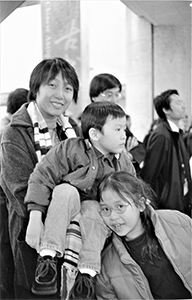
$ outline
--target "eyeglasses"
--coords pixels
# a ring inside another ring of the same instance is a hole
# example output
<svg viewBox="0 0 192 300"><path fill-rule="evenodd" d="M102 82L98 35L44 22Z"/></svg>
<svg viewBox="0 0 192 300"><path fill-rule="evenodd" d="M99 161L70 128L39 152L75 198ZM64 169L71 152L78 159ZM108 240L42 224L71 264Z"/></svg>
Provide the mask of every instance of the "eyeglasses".
<svg viewBox="0 0 192 300"><path fill-rule="evenodd" d="M126 210L129 205L131 204L128 203L124 203L126 204L116 204L115 206L111 207L106 206L102 205L100 209L100 212L101 216L105 217L109 217L111 214L113 210L117 213L119 214L123 214Z"/></svg>
<svg viewBox="0 0 192 300"><path fill-rule="evenodd" d="M111 91L108 91L101 93L101 96L107 99L108 100L110 100L114 98L115 96L116 99L120 99L122 95L121 94L120 92L115 93L109 92Z"/></svg>

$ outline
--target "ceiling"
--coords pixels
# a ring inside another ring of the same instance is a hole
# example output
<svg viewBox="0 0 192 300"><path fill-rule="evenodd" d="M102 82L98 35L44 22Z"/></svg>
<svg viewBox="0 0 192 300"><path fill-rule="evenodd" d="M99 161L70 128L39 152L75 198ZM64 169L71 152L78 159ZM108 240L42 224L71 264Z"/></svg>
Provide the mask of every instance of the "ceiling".
<svg viewBox="0 0 192 300"><path fill-rule="evenodd" d="M33 5L39 3L39 1L31 1L27 0L19 1L14 0L14 1L5 0L5 1L0 0L0 23L4 21L14 10L20 6L24 6Z"/></svg>
<svg viewBox="0 0 192 300"><path fill-rule="evenodd" d="M121 0L128 8L141 17L145 17L148 21L154 25L191 25L191 20L192 8L188 5L192 2L183 0L182 1L170 0L161 1L153 0L149 1L141 0L143 1L131 0ZM22 1L0 1L0 22L7 18L17 7L21 6L33 5L38 3L41 1L28 1L30 0Z"/></svg>
<svg viewBox="0 0 192 300"><path fill-rule="evenodd" d="M186 1L182 0L182 1L169 0L161 1L153 0L153 1L121 0L126 6L136 14L141 17L143 17L147 19L150 23L156 26L161 25L191 25L192 15L192 9L190 6L191 1Z"/></svg>

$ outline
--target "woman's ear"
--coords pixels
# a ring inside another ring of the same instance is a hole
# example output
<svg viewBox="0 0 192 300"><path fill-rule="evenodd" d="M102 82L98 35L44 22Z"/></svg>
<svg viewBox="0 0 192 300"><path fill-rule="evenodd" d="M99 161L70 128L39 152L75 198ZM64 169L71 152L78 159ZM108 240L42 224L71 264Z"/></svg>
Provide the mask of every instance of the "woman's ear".
<svg viewBox="0 0 192 300"><path fill-rule="evenodd" d="M94 128L90 128L89 130L89 134L90 140L97 141L99 140L99 130Z"/></svg>
<svg viewBox="0 0 192 300"><path fill-rule="evenodd" d="M144 211L146 206L145 203L145 198L143 197L141 197L139 201L140 203L139 209L141 213L142 212Z"/></svg>

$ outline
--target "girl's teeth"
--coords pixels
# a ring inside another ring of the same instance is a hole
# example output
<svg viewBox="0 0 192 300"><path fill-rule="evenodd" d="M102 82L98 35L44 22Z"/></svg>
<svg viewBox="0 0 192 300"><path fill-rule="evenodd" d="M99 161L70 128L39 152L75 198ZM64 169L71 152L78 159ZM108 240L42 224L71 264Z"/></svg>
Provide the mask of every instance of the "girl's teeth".
<svg viewBox="0 0 192 300"><path fill-rule="evenodd" d="M121 226L121 224L118 224L113 227L117 228L120 228Z"/></svg>

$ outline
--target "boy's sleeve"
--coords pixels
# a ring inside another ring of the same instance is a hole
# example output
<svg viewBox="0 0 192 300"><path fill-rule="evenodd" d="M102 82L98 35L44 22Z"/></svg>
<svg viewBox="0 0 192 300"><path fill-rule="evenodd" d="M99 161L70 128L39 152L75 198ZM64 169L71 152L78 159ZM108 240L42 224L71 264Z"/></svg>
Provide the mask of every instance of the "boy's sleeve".
<svg viewBox="0 0 192 300"><path fill-rule="evenodd" d="M27 204L27 208L30 212L30 210L39 210L45 213L48 206L51 200L52 192L55 186L61 183L63 176L69 172L69 168L66 157L67 156L66 151L66 143L62 142L52 148L45 156L36 166L33 172L30 176L28 184L28 188L27 193L25 199L25 204Z"/></svg>

